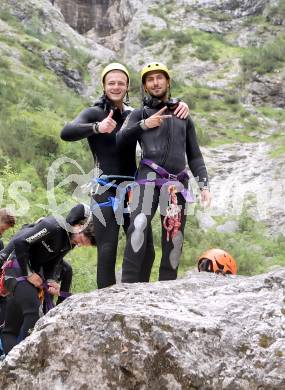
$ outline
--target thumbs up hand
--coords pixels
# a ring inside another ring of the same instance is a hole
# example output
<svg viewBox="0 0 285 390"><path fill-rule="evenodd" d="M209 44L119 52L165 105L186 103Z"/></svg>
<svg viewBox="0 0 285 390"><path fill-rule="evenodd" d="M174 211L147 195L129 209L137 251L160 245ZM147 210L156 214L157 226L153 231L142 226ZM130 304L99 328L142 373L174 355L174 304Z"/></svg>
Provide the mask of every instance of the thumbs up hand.
<svg viewBox="0 0 285 390"><path fill-rule="evenodd" d="M99 133L111 133L115 128L117 124L115 120L114 121L112 117L113 115L113 110L111 110L107 117L99 123Z"/></svg>

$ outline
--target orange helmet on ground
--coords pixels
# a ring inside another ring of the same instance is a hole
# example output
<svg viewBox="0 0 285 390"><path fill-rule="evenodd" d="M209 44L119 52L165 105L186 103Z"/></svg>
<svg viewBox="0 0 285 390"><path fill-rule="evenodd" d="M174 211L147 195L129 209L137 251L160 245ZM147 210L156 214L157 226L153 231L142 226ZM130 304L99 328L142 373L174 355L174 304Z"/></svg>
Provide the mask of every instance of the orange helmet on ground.
<svg viewBox="0 0 285 390"><path fill-rule="evenodd" d="M213 248L203 253L198 260L198 268L199 272L202 271L218 273L227 274L232 274L237 275L237 265L235 260L230 254L225 251L221 249Z"/></svg>

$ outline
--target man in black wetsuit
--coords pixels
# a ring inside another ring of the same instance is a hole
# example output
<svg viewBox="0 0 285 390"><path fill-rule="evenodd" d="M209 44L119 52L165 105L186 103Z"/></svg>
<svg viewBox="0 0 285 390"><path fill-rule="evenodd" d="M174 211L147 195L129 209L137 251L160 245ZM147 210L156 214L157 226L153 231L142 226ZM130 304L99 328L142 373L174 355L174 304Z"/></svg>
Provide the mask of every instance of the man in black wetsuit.
<svg viewBox="0 0 285 390"><path fill-rule="evenodd" d="M5 287L11 295L8 296L5 317L5 323L1 336L4 351L6 355L19 341L19 338L24 339L40 317L41 302L38 295L38 289L47 283L48 292L53 295L59 295L60 286L55 280L58 263L62 261L63 256L76 246L82 246L95 245L93 224L89 219L85 217L83 204L74 207L70 212L64 225L58 222L56 218L52 216L44 218L33 226L22 229L13 239L13 244L14 250L9 257L12 261L10 267L5 269ZM73 215L76 215L76 221L74 220ZM69 224L72 219L75 222Z"/></svg>
<svg viewBox="0 0 285 390"><path fill-rule="evenodd" d="M138 169L136 180L140 185L134 195L134 207L132 211L130 225L127 235L127 244L125 249L122 276L122 282L139 282L139 276L145 254L146 242L146 234L159 203L160 208L162 227L162 256L159 273L159 280L167 280L176 279L183 242L183 233L186 220L185 210L186 200L189 195L186 190L188 183L185 154L191 171L199 183L202 201L209 203L210 199L207 172L197 141L194 125L190 117L184 120L174 117L172 108L176 106L173 100L169 101L170 78L168 69L165 65L158 63L151 63L144 67L141 73L142 82L144 90L149 95L144 100L144 108L132 111L125 123L117 135L118 147L124 147L137 141L141 144L143 158Z"/></svg>
<svg viewBox="0 0 285 390"><path fill-rule="evenodd" d="M124 182L133 180L136 170L136 141L127 145L118 150L116 143L116 134L132 109L124 103L124 97L128 94L129 82L129 74L127 69L119 63L113 63L105 67L101 76L101 81L104 92L103 96L91 107L84 110L70 123L61 130L61 138L66 141L75 141L87 138L94 160L101 172L101 176L93 198L95 202L94 207L109 203L109 206L100 208L104 218L103 223L96 215L96 209L93 218L97 247L97 288L103 288L116 283L115 268L118 241L119 225L112 206L110 204L110 199L114 199L118 194L117 187ZM141 282L148 282L155 254L154 253L151 227L147 233L144 263L139 276ZM174 114L180 117L188 116L188 107L181 103ZM123 226L125 233L129 225L129 214L123 213Z"/></svg>
<svg viewBox="0 0 285 390"><path fill-rule="evenodd" d="M54 270L55 281L56 280L60 283L61 291L69 293L71 288L72 280L73 273L71 265L63 259L59 260ZM8 260L10 255L15 249L14 243L16 239L26 232L28 235L32 228L33 228L42 221L45 217L40 217L36 222L29 224L24 224L18 232L12 237L7 245L0 252L0 267ZM66 219L67 224L73 226L79 221L87 219L91 219L91 211L89 206L83 204L79 204L72 209L69 213ZM59 296L57 302L60 303L67 297L63 296ZM4 321L4 317L0 323L0 327ZM7 298L0 297L4 300ZM0 316L1 320L3 318Z"/></svg>

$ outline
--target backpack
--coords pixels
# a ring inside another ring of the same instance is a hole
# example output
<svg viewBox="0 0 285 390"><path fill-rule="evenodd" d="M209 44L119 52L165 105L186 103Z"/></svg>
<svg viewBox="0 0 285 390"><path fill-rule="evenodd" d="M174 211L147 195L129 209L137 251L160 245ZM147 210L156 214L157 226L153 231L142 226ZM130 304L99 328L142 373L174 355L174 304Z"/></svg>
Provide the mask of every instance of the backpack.
<svg viewBox="0 0 285 390"><path fill-rule="evenodd" d="M14 269L12 268L18 269L20 268L17 260L12 258L13 259L7 259L2 266L0 270L0 296L6 297L6 296L10 294L5 285L5 282L7 278L6 275L6 270L9 269ZM18 281L21 281L26 280L26 277L21 276L20 277L16 277L14 278Z"/></svg>
<svg viewBox="0 0 285 390"><path fill-rule="evenodd" d="M5 282L6 270L8 268L13 268L13 265L14 261L12 260L6 260L2 266L0 272L0 296L6 297L5 296L9 295L9 293L5 286Z"/></svg>

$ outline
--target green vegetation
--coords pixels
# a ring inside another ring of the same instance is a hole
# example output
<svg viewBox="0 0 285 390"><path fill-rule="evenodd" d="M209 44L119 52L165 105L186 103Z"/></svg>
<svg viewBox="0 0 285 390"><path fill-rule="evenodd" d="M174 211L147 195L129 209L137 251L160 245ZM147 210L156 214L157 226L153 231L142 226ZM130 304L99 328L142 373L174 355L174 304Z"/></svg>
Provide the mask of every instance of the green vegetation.
<svg viewBox="0 0 285 390"><path fill-rule="evenodd" d="M240 49L235 48L226 42L221 34L203 32L192 28L188 28L182 31L177 31L170 28L160 29L156 29L156 26L145 24L140 31L139 38L144 45L152 45L161 42L168 43L167 50L171 50L171 61L174 63L178 63L182 54L182 49L189 46L195 48L194 56L203 61L210 60L215 62L222 58L227 57L231 53L238 53ZM170 49L169 43L173 43L173 49Z"/></svg>
<svg viewBox="0 0 285 390"><path fill-rule="evenodd" d="M285 39L284 35L279 34L273 42L267 44L260 48L252 48L247 50L243 56L241 62L245 77L250 77L253 72L260 74L270 73L284 65L285 61Z"/></svg>
<svg viewBox="0 0 285 390"><path fill-rule="evenodd" d="M252 132L258 131L260 133L266 131L267 125L258 121L257 117L247 112L240 102L239 93L236 89L224 91L219 89L208 87L195 82L189 86L182 83L173 82L172 95L181 97L189 106L192 113L197 130L199 142L203 145L217 146L224 143L241 142L251 142L255 141L255 136Z"/></svg>
<svg viewBox="0 0 285 390"><path fill-rule="evenodd" d="M277 20L284 20L285 16L285 0L279 0L278 4L275 4L277 5L271 7L268 12L268 18L270 21L270 19L275 17L279 19Z"/></svg>
<svg viewBox="0 0 285 390"><path fill-rule="evenodd" d="M239 231L233 234L217 233L215 229L211 229L206 233L199 229L195 216L188 217L185 232L185 241L183 258L181 264L181 273L185 272L190 267L196 267L196 262L199 256L207 249L217 247L222 248L230 253L236 260L238 264L239 274L250 275L265 272L271 266L277 264L281 266L285 266L285 238L282 236L272 239L266 236L265 228L262 223L255 221L244 212L239 217Z"/></svg>
<svg viewBox="0 0 285 390"><path fill-rule="evenodd" d="M139 34L139 38L144 44L149 45L155 44L163 38L163 40L173 40L176 47L181 47L191 43L192 41L191 35L189 33L181 31L174 31L170 29L166 29L156 30L155 26L149 25L144 25Z"/></svg>
<svg viewBox="0 0 285 390"><path fill-rule="evenodd" d="M260 336L259 342L259 346L266 349L270 347L275 341L273 338L265 334L264 334Z"/></svg>

